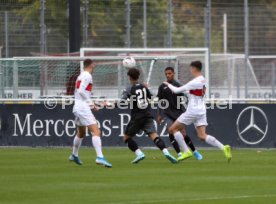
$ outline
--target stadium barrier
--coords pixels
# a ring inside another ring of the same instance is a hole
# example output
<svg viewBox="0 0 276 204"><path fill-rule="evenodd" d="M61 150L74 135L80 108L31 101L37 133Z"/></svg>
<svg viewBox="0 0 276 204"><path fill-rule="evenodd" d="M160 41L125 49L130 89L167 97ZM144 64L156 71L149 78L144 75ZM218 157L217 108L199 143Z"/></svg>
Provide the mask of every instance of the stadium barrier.
<svg viewBox="0 0 276 204"><path fill-rule="evenodd" d="M47 104L39 102L31 102L17 103L7 101L0 103L0 146L70 146L76 133L74 121L74 117L72 113L72 105L54 104ZM274 123L276 112L275 101L271 101L267 103L259 101L252 102L250 103L235 103L231 104L223 103L207 103L208 111L208 133L215 136L224 143L228 143L234 147L276 148L276 128ZM99 123L102 133L104 146L125 146L122 140L124 130L130 118L130 109L110 109L105 108L94 113ZM205 143L200 142L192 125L188 127L188 134L197 146L201 147L205 147ZM147 147L154 146L152 142L141 132L136 139L141 146ZM156 124L159 134L163 137L167 137L166 128L166 124ZM91 146L91 140L87 138L83 144L87 146ZM156 109L152 109L154 115L156 115ZM169 146L169 139L165 139L166 142Z"/></svg>

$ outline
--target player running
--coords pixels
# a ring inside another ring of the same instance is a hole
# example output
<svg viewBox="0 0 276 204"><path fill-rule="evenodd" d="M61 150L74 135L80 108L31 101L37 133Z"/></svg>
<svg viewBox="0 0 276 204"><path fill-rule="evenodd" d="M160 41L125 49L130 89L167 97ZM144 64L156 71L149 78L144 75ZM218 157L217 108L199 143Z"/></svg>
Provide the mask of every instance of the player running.
<svg viewBox="0 0 276 204"><path fill-rule="evenodd" d="M141 130L143 130L155 144L163 153L167 159L169 159L173 163L177 163L177 160L170 154L165 145L163 141L157 134L156 128L151 111L149 104L149 100L152 96L149 90L143 84L137 83L140 75L139 69L134 68L129 69L127 74L129 78L131 85L125 90L121 99L125 100L129 99L131 107L131 119L126 128L125 133L124 140L128 147L132 151L136 154L136 158L131 163L135 164L146 158L144 154L139 148L136 142L132 138Z"/></svg>
<svg viewBox="0 0 276 204"><path fill-rule="evenodd" d="M159 87L157 96L159 100L165 100L169 102L169 106L165 109L158 108L157 118L157 122L160 123L164 120L167 124L167 131L169 128L185 110L185 108L182 103L181 99L183 99L184 95L183 93L175 94L164 84L161 84ZM182 130L175 133L175 137L173 134L169 134L169 138L174 148L178 155L178 161L186 159L190 157L194 154L195 157L199 160L203 159L202 155L196 150L190 138L186 133L185 129ZM174 79L175 73L173 67L167 67L165 70L165 74L168 83L176 87L180 87L182 85ZM189 146L192 151L189 150L188 146ZM183 152L181 154L180 147Z"/></svg>
<svg viewBox="0 0 276 204"><path fill-rule="evenodd" d="M206 90L206 81L201 72L202 68L202 63L199 61L194 61L190 63L191 68L191 72L193 80L184 85L180 87L176 87L171 84L167 82L162 82L166 85L175 93L189 92L189 99L188 106L186 112L181 115L173 124L169 129L169 133L177 137L178 132L186 128L187 125L194 124L197 132L198 137L202 140L211 145L218 148L223 151L225 156L229 163L232 157L230 145L224 145L220 142L214 137L206 134L206 126L208 125L207 121L206 112L206 108L204 99L204 95Z"/></svg>
<svg viewBox="0 0 276 204"><path fill-rule="evenodd" d="M99 164L111 168L112 166L104 157L102 150L102 143L100 137L101 133L98 127L97 122L94 116L91 111L91 105L90 100L93 83L92 78L92 73L94 69L95 65L91 59L86 59L83 63L84 67L83 71L79 75L76 82L75 93L75 103L73 109L73 113L75 116L75 123L77 127L77 134L74 139L73 144L73 148L71 156L69 158L70 161L74 161L76 164L81 165L82 163L78 155L79 150L83 139L86 133L86 126L92 135L92 143L95 149L97 156L96 160L96 164Z"/></svg>

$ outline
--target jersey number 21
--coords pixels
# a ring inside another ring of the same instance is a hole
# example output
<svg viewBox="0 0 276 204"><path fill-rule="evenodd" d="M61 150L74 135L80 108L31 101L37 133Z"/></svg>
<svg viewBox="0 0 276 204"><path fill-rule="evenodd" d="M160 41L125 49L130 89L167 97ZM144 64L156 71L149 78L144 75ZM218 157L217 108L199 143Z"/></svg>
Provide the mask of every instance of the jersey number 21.
<svg viewBox="0 0 276 204"><path fill-rule="evenodd" d="M147 93L145 88L141 89L137 89L136 91L137 97L137 104L139 108L143 108L142 109L147 107L148 105L147 97Z"/></svg>

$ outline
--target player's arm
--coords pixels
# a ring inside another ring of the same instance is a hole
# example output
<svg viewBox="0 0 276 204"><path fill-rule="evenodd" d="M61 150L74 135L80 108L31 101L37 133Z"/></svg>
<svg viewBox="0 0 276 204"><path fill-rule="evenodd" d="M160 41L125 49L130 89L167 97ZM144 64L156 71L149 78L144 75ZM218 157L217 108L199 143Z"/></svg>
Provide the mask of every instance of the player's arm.
<svg viewBox="0 0 276 204"><path fill-rule="evenodd" d="M186 92L184 92L176 94L177 96L182 98L184 102L185 99L187 101L188 100L188 96ZM183 86L183 84L178 81L177 80L176 86L179 87Z"/></svg>
<svg viewBox="0 0 276 204"><path fill-rule="evenodd" d="M81 80L79 87L78 86L77 91L84 101L85 100L89 100L90 98L85 94L86 90L86 89L91 81L91 78L87 77L85 77L85 78Z"/></svg>
<svg viewBox="0 0 276 204"><path fill-rule="evenodd" d="M163 111L158 105L157 108L157 122L160 123L161 123L162 119ZM159 86L158 93L157 95L158 101L162 100L163 98L162 90L162 86Z"/></svg>
<svg viewBox="0 0 276 204"><path fill-rule="evenodd" d="M195 88L196 88L196 83L195 85L193 81L191 81L186 84L182 86L178 87L176 87L172 85L167 82L163 82L164 84L168 86L168 88L170 88L173 92L177 94L177 93L181 93L186 92Z"/></svg>
<svg viewBox="0 0 276 204"><path fill-rule="evenodd" d="M127 86L123 91L121 95L121 98L118 100L114 102L114 106L117 107L124 106L129 103L129 100L131 96L131 90L132 86Z"/></svg>
<svg viewBox="0 0 276 204"><path fill-rule="evenodd" d="M153 95L149 89L150 88L145 87L146 89L147 95L147 99L150 100L148 101L153 100Z"/></svg>
<svg viewBox="0 0 276 204"><path fill-rule="evenodd" d="M126 87L123 91L121 98L121 100L126 100L130 98L131 92L130 94L131 90L131 86L127 86L129 87Z"/></svg>

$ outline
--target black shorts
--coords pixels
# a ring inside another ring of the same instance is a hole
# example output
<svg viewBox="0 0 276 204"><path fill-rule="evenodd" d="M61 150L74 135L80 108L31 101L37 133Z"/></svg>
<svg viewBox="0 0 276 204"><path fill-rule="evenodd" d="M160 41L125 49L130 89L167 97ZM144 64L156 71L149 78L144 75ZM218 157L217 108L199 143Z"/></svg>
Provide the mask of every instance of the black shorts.
<svg viewBox="0 0 276 204"><path fill-rule="evenodd" d="M164 117L164 121L167 125L167 129L168 128L176 121L171 118L166 116L164 116Z"/></svg>
<svg viewBox="0 0 276 204"><path fill-rule="evenodd" d="M167 128L169 128L177 119L181 114L178 116L176 115L173 117L169 115L165 114L164 113L164 117L163 118L165 123L167 124Z"/></svg>
<svg viewBox="0 0 276 204"><path fill-rule="evenodd" d="M131 137L135 136L141 130L145 132L146 134L155 133L157 132L155 124L153 118L143 118L141 119L137 119L135 120L131 119L131 120L128 124L125 130L125 134Z"/></svg>

